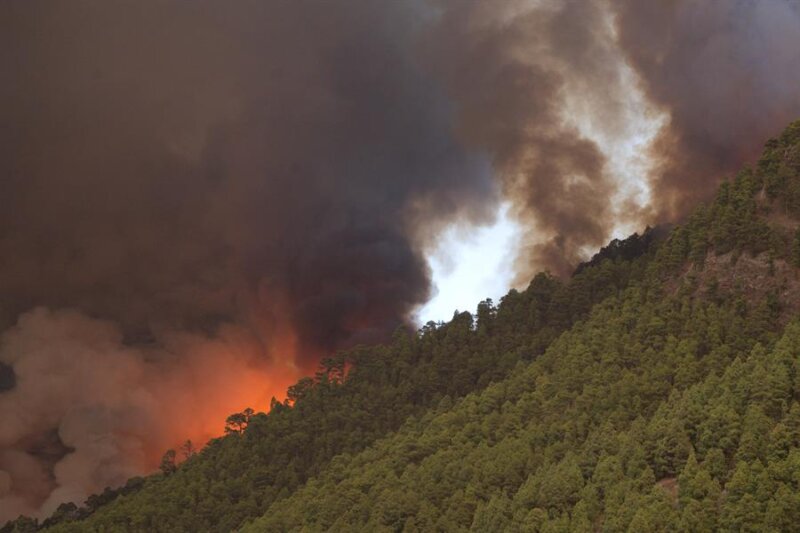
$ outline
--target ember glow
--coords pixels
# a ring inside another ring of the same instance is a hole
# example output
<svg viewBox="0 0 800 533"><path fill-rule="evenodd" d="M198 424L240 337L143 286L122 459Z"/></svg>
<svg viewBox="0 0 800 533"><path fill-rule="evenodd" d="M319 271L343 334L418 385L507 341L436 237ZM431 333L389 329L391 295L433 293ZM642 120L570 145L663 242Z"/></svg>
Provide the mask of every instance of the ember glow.
<svg viewBox="0 0 800 533"><path fill-rule="evenodd" d="M234 326L223 327L213 339L187 334L173 334L151 347L124 346L120 331L113 323L92 319L74 311L53 312L40 307L22 316L18 324L3 335L0 347L0 361L14 366L16 386L0 396L0 444L4 451L0 458L0 467L10 473L17 489L13 500L3 499L2 504L29 512L51 513L62 501L81 501L99 487L117 486L130 477L154 470L166 448L177 448L189 438L199 448L210 439L222 435L226 416L249 407L266 411L272 396L282 400L288 386L296 381L303 371L293 365L293 353L279 359L268 358L259 341L244 329ZM55 454L46 458L33 450L50 448ZM38 467L20 470L18 460ZM45 470L53 467L52 479ZM49 432L56 427L57 437Z"/></svg>

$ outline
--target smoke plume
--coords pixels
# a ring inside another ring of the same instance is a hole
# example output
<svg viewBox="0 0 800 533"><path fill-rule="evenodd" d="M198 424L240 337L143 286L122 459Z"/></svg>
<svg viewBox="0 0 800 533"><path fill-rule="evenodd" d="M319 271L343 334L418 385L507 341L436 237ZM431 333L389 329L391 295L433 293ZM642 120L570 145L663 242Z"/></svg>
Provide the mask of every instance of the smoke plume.
<svg viewBox="0 0 800 533"><path fill-rule="evenodd" d="M513 201L528 233L526 250L522 251L518 268L523 281L542 266L565 275L591 250L603 244L615 232L681 218L699 201L710 199L720 181L744 164L754 162L764 142L800 114L800 4L789 0L747 1L608 2L603 0L576 2L508 0L488 3L478 1L438 2L442 17L426 38L426 53L456 105L459 137L469 146L488 152L506 197Z"/></svg>
<svg viewBox="0 0 800 533"><path fill-rule="evenodd" d="M4 3L0 17L0 123L0 295L0 324L6 329L0 362L13 368L13 388L0 394L3 425L0 521L63 499L77 500L153 466L157 453L188 438L200 439L204 431L175 422L177 410L221 431L225 415L248 406L266 410L270 394L281 395L292 378L312 370L321 354L352 343L380 339L404 321L412 309L429 295L428 267L412 236L431 233L447 220L487 220L495 191L485 164L459 146L451 135L450 111L441 93L417 65L411 43L426 13L411 2L248 2L61 2ZM248 339L240 356L230 347L230 328ZM35 451L43 441L54 441L55 458Z"/></svg>
<svg viewBox="0 0 800 533"><path fill-rule="evenodd" d="M624 133L625 107L631 99L624 98L619 52L613 48L611 29L604 20L608 15L600 3L585 2L474 2L443 2L440 23L427 35L427 49L432 50L432 69L442 76L456 105L459 136L472 148L488 151L506 197L511 199L529 231L529 253L522 254L521 273L526 277L533 268L548 267L556 273L565 274L577 263L585 246L596 247L605 241L618 213L610 201L620 187L607 171L605 153L570 120L567 96L588 100L591 118L604 121L606 130L615 136Z"/></svg>
<svg viewBox="0 0 800 533"><path fill-rule="evenodd" d="M619 39L622 50L637 72L650 102L668 113L669 121L654 143L652 153L658 169L653 178L654 212L656 219L675 218L685 214L699 201L708 199L721 181L744 164L752 163L768 138L776 136L788 123L800 117L800 5L796 0L640 2L628 0L613 3L618 12Z"/></svg>
<svg viewBox="0 0 800 533"><path fill-rule="evenodd" d="M150 470L167 448L178 446L177 438L200 444L220 434L225 417L247 405L266 405L272 394L280 394L298 375L260 356L258 342L250 332L234 326L223 327L214 339L187 333L170 333L159 346L125 346L117 323L91 319L76 311L50 311L39 307L23 315L17 325L4 333L0 347L0 361L13 366L17 381L13 389L0 395L0 412L3 422L0 430L0 467L7 484L0 493L0 515L8 518L21 512L48 514L65 501L81 502L90 494Z"/></svg>
<svg viewBox="0 0 800 533"><path fill-rule="evenodd" d="M0 15L0 195L0 521L22 512L40 514L152 468L165 447L218 434L226 414L250 406L259 409L331 350L383 338L430 295L425 252L445 225L488 223L500 200L508 201L527 234L517 265L521 280L543 267L562 274L620 229L679 218L741 163L752 161L763 142L800 114L800 8L789 0L698 2L478 0L236 2L35 1L2 3Z"/></svg>

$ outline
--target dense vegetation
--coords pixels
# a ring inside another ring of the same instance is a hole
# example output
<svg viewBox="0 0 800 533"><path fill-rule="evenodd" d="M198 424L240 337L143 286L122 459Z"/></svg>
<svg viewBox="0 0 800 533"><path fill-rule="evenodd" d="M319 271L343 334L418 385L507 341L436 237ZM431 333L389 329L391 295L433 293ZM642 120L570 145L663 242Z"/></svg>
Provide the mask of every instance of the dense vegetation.
<svg viewBox="0 0 800 533"><path fill-rule="evenodd" d="M251 531L325 530L632 531L793 530L800 522L800 387L797 374L800 350L800 324L791 320L796 304L790 296L800 262L800 123L795 123L778 139L770 141L759 164L722 186L717 198L663 238L653 231L609 245L564 284L546 274L538 275L524 292L511 291L498 305L482 301L475 316L459 312L446 324L429 324L412 335L400 329L388 345L351 349L323 362L317 375L292 386L286 403L273 402L269 413L236 418L237 428L174 468L91 498L82 509L66 505L42 525L61 531L229 531L245 525ZM745 279L715 258L752 263L755 273ZM3 528L8 531L34 530L36 522L22 519Z"/></svg>
<svg viewBox="0 0 800 533"><path fill-rule="evenodd" d="M247 520L261 515L272 503L284 499L309 479L321 472L335 455L360 451L379 438L399 428L405 420L438 405L443 397L458 398L506 377L520 361L531 361L578 319L587 315L591 307L643 276L649 244L639 249L641 256L629 261L610 261L577 275L567 284L547 274L539 274L525 291L509 293L497 307L489 299L478 306L477 314L458 313L446 324L429 323L413 335L400 328L388 345L354 348L322 362L316 377L303 379L289 389L287 403L273 402L269 413L248 417L246 430L215 440L172 472L132 480L126 487L91 497L82 509L66 503L42 525L76 531L103 530L231 531ZM17 529L35 529L33 521L21 521Z"/></svg>
<svg viewBox="0 0 800 533"><path fill-rule="evenodd" d="M776 344L768 317L740 309L734 301L719 305L677 296L664 299L661 294L635 288L598 306L589 320L574 327L532 364L522 365L509 378L456 402L444 397L437 409L407 421L400 431L358 455L339 455L324 473L289 498L273 505L248 531L332 530L397 531L592 531L597 527L614 531L673 531L676 525L686 531L739 530L762 526L785 532L786 526L800 523L800 405L793 401L800 389L795 380L796 355L800 346L800 325L793 324Z"/></svg>

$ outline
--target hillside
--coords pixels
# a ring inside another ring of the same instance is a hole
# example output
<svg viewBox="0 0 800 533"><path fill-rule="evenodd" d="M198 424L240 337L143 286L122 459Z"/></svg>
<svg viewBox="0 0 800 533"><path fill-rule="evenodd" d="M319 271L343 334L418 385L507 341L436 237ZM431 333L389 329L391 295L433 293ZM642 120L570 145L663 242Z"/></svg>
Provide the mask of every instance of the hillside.
<svg viewBox="0 0 800 533"><path fill-rule="evenodd" d="M276 503L246 531L473 531L667 531L742 530L753 526L786 532L800 520L800 448L800 405L792 401L800 389L793 376L800 342L800 324L794 323L774 342L767 317L738 310L735 301L725 304L693 302L687 297L665 298L634 289L597 307L590 318L557 340L541 358L481 392L453 402L446 399L423 417L407 421L400 431L358 455L337 457L326 471L287 500Z"/></svg>
<svg viewBox="0 0 800 533"><path fill-rule="evenodd" d="M594 307L591 315L558 338L541 357L481 392L453 402L447 399L421 419L410 419L397 433L357 455L337 457L326 471L285 501L275 504L245 531L333 530L338 531L627 531L791 531L800 529L800 392L797 372L800 350L800 322L793 318L796 308L798 229L797 185L800 180L800 124L795 124L778 140L770 142L756 171L742 171L733 183L725 184L713 205L701 209L659 249L643 280Z"/></svg>
<svg viewBox="0 0 800 533"><path fill-rule="evenodd" d="M243 526L250 531L330 530L622 531L792 530L800 521L800 385L797 381L800 326L794 319L800 295L800 122L767 144L761 161L721 187L717 198L663 238L652 232L610 245L565 283L540 273L525 291L512 291L497 304L482 302L475 317L462 312L445 324L429 324L413 334L400 330L388 345L356 348L324 361L317 375L291 387L288 401L242 421L247 427L214 441L173 470L130 481L127 487L92 497L82 509L68 504L39 526L58 531L229 531ZM35 531L37 523L22 518L1 531Z"/></svg>
<svg viewBox="0 0 800 533"><path fill-rule="evenodd" d="M397 331L391 344L357 348L323 361L315 378L305 378L290 388L287 403L273 403L268 414L259 413L249 419L247 429L215 440L168 475L159 474L130 480L126 486L93 496L80 508L67 503L38 527L80 531L92 530L183 531L229 531L264 513L272 503L286 498L310 478L324 470L335 455L359 452L380 438L396 430L411 416L420 416L447 397L456 399L506 377L519 363L532 361L562 332L588 313L593 305L613 295L644 275L649 246L642 246L640 258L604 262L602 266L585 270L566 284L547 274L539 274L524 292L511 291L497 307L490 301L481 302L476 316L459 312L446 324L429 323L417 332ZM37 527L33 520L23 519L2 531L30 531Z"/></svg>

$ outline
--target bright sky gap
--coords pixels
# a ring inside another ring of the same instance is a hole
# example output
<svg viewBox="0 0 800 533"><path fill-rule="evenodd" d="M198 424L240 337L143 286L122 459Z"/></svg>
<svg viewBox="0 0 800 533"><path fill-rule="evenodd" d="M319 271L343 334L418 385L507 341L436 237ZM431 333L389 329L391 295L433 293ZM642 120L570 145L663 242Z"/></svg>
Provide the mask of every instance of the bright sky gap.
<svg viewBox="0 0 800 533"><path fill-rule="evenodd" d="M497 300L509 290L514 276L513 267L513 253L520 236L520 227L509 217L509 204L501 204L493 224L481 227L467 227L451 226L441 235L439 247L427 258L432 272L434 291L433 298L418 310L417 321L420 325L432 321L444 321L452 318L454 311L475 311L478 302L486 298Z"/></svg>

